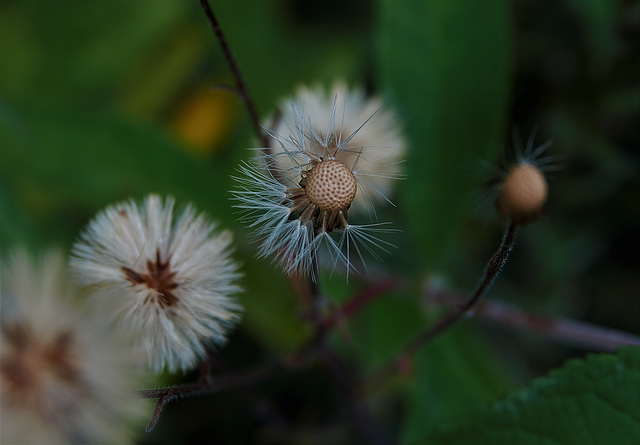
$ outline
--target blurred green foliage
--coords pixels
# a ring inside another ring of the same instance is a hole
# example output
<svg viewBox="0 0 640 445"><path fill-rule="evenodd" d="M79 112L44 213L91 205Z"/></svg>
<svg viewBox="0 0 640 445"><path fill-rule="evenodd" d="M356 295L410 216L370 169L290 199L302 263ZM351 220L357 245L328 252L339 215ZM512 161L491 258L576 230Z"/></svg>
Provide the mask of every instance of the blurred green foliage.
<svg viewBox="0 0 640 445"><path fill-rule="evenodd" d="M640 334L639 239L640 145L640 47L640 2L601 0L532 1L357 0L349 2L310 0L218 0L212 4L259 109L266 116L300 84L329 84L341 78L381 95L400 115L409 143L406 177L394 197L399 207L380 211L403 232L391 240L400 247L371 267L371 276L396 275L405 285L371 302L347 322L350 344L334 333L333 345L361 376L390 357L439 312L421 297L422 282L427 276L463 293L474 286L503 229L488 207L477 211L473 196L482 194L478 158L497 161L513 127L525 135L539 124L538 142L553 140L550 154L563 156L561 171L554 172L547 218L522 231L510 263L490 296L530 310L580 319ZM237 235L237 256L244 266L244 321L220 356L231 368L259 363L263 357L294 352L311 334L301 317L293 287L267 259L257 260L229 199L236 167L256 143L248 119L231 97L215 103L215 113L232 117L229 125L214 135L195 155L188 135L175 126L178 119L198 120L198 108L184 106L190 98L231 93L207 88L217 83L233 81L198 2L181 0L88 2L79 0L7 0L0 3L0 246L3 252L23 243L35 250L53 244L68 247L96 211L113 202L157 191L194 204ZM411 373L364 397L393 441L425 438L438 423L470 413L479 403L492 401L583 352L479 321L466 323L419 352ZM141 443L201 443L204 439L222 442L317 443L356 441L345 400L322 370L314 367L304 373L259 385L253 393L209 396L167 407L155 432L141 437ZM364 287L369 277L355 277L346 284L341 276L325 275L321 286L330 308ZM288 424L275 427L253 401L257 393Z"/></svg>
<svg viewBox="0 0 640 445"><path fill-rule="evenodd" d="M508 37L507 1L498 0L476 3L464 1L435 2L397 2L390 0L380 2L379 71L384 86L402 111L411 148L407 164L407 180L404 186L402 204L409 218L412 238L419 244L417 262L434 267L441 265L451 244L459 234L469 204L462 199L476 183L460 169L460 164L474 156L481 158L496 158L506 123L507 99L512 54Z"/></svg>

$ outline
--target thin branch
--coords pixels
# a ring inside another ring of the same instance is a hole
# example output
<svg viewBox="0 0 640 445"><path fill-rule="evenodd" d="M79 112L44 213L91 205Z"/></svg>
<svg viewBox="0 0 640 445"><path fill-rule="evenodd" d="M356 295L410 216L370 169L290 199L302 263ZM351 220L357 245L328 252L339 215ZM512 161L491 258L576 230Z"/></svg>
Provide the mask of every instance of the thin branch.
<svg viewBox="0 0 640 445"><path fill-rule="evenodd" d="M385 381L406 366L407 360L426 344L459 322L465 315L470 314L475 307L491 286L506 263L514 242L517 231L517 224L509 222L500 245L487 264L482 281L471 295L468 300L441 318L434 324L413 338L400 352L397 356L373 374L371 381L374 385Z"/></svg>
<svg viewBox="0 0 640 445"><path fill-rule="evenodd" d="M571 346L594 350L613 352L622 346L629 345L640 346L640 336L630 333L566 318L557 318L533 313L495 301L483 301L478 304L474 312L476 317L494 322L498 324L522 331L528 331L557 340ZM428 297L442 303L455 304L463 298L455 292L427 289Z"/></svg>
<svg viewBox="0 0 640 445"><path fill-rule="evenodd" d="M240 70L217 19L210 6L208 0L200 0L201 5L210 24L213 30L227 62L231 70L236 83L235 90L241 98L245 105L255 132L263 147L267 147L268 143L267 136L262 130L259 120L259 116L253 100L247 88Z"/></svg>
<svg viewBox="0 0 640 445"><path fill-rule="evenodd" d="M158 399L153 415L146 429L147 433L153 429L164 406L169 402L186 397L206 394L210 394L242 388L275 376L287 370L294 370L299 369L312 361L316 356L318 351L314 348L303 348L297 355L292 358L279 361L268 362L249 369L218 376L214 376L191 383L164 388L141 390L137 392L141 398L154 398Z"/></svg>
<svg viewBox="0 0 640 445"><path fill-rule="evenodd" d="M151 432L154 428L158 420L160 414L165 405L171 401L177 399L177 396L171 396L167 395L159 398L155 406L153 414L150 420L145 429L147 433Z"/></svg>
<svg viewBox="0 0 640 445"><path fill-rule="evenodd" d="M388 291L394 288L397 284L393 281L389 279L387 280L372 284L353 296L342 305L336 312L336 314L323 320L322 324L325 329L330 329L339 324L344 320L351 317L364 307L369 303L383 295Z"/></svg>

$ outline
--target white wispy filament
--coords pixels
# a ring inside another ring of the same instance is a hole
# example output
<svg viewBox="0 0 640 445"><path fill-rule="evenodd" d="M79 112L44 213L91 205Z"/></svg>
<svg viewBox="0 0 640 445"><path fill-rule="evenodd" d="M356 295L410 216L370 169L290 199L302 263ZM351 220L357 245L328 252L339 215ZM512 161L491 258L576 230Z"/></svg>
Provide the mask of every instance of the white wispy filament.
<svg viewBox="0 0 640 445"><path fill-rule="evenodd" d="M324 246L331 256L334 270L339 263L345 265L347 273L354 268L353 254L364 264L364 250L374 255L379 250L386 251L385 247L392 245L376 237L378 233L392 231L384 224L355 225L350 222L348 214L353 203L364 205L371 216L375 215L373 195L390 202L369 178L383 175L390 179L398 178L397 161L386 164L385 159L391 157L393 147L372 149L351 143L372 116L365 120L351 134L343 134L344 113L336 120L337 101L334 101L325 131L318 133L310 116L306 116L302 107L294 103L291 107L293 126L288 127L288 134L269 133L280 147L276 150L264 148L260 157L240 167L238 180L241 186L234 194L245 221L254 232L254 237L261 241L259 256L275 256L287 274L301 273L314 276L319 249ZM388 167L388 175L382 172Z"/></svg>
<svg viewBox="0 0 640 445"><path fill-rule="evenodd" d="M320 86L310 87L302 86L296 89L293 99L296 104L304 104L304 116L316 134L326 135L327 130L333 131L336 125L343 136L354 135L349 142L349 149L336 154L336 158L355 169L360 169L359 176L366 179L368 190L357 194L354 200L354 207L370 207L369 199L375 203L385 201L396 185L395 179L402 178L402 165L405 155L406 145L401 126L392 108L386 107L380 96L367 96L362 88L349 88L345 81L336 81L328 90ZM296 121L299 117L299 110L291 105L291 99L283 99L280 104L281 115L274 124L273 134L287 135L296 126ZM276 154L284 151L277 138L272 138L269 145L270 153ZM274 160L290 167L294 165L288 156L276 156ZM313 141L308 142L313 145Z"/></svg>

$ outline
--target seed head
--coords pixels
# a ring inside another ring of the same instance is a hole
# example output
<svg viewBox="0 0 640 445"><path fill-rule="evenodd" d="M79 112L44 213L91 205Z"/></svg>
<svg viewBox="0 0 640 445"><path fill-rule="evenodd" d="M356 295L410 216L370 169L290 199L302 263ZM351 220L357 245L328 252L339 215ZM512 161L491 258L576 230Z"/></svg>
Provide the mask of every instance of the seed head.
<svg viewBox="0 0 640 445"><path fill-rule="evenodd" d="M506 147L505 162L489 168L492 175L490 182L492 186L489 195L493 200L500 217L505 220L509 220L519 225L524 225L534 221L543 216L549 190L547 179L545 173L557 169L558 165L553 163L558 157L543 155L549 146L550 142L534 147L535 130L530 136L524 146L517 131L513 131L513 145Z"/></svg>
<svg viewBox="0 0 640 445"><path fill-rule="evenodd" d="M64 256L59 252L51 251L35 262L23 251L18 251L8 262L0 261L0 333L0 443L129 443L133 437L126 424L138 419L144 406L139 404L134 391L137 384L128 351L119 333L108 328L100 319L96 319L78 307L74 289L69 283Z"/></svg>
<svg viewBox="0 0 640 445"><path fill-rule="evenodd" d="M543 174L536 166L526 163L513 166L501 184L501 191L497 203L498 212L503 219L511 219L518 223L524 223L536 219L542 214L543 208L546 202L548 193L548 184Z"/></svg>
<svg viewBox="0 0 640 445"><path fill-rule="evenodd" d="M239 277L237 264L230 258L232 235L226 231L217 231L216 226L188 205L182 213L175 214L173 198L162 200L158 195L150 195L141 206L132 201L120 203L106 208L89 224L81 239L74 246L71 266L79 282L90 287L92 302L107 319L120 329L131 333L133 339L132 346L140 358L158 373L167 367L169 371L186 370L195 365L205 354L204 343L224 344L227 331L238 321L240 308L233 296L240 290L234 281Z"/></svg>
<svg viewBox="0 0 640 445"><path fill-rule="evenodd" d="M402 177L402 164L405 153L405 143L400 126L392 109L385 107L381 98L374 96L367 96L362 88L348 88L345 82L336 82L329 90L319 87L300 87L296 90L293 101L304 106L304 119L308 128L303 129L310 137L314 132L326 143L325 147L314 137L307 138L305 149L309 152L322 156L329 152L335 160L342 162L353 170L360 170L359 189L353 199L354 210L370 208L372 204L387 200L396 185L395 180ZM287 176L279 176L284 171L297 167L296 160L290 156L290 144L282 144L281 139L297 127L299 120L298 107L291 107L291 98L281 100L279 109L281 116L273 122L265 122L265 127L272 127L273 134L282 138L274 137L270 142L269 149L276 167L273 173L280 179L287 180ZM298 134L294 137L299 141L302 135ZM341 149L334 150L338 145L342 145Z"/></svg>
<svg viewBox="0 0 640 445"><path fill-rule="evenodd" d="M333 160L327 160L317 164L307 173L305 190L308 197L312 204L316 205L319 209L327 211L347 210L356 196L357 188L356 178L350 168L345 164L339 161Z"/></svg>
<svg viewBox="0 0 640 445"><path fill-rule="evenodd" d="M313 275L316 268L317 253L321 245L327 246L335 267L339 263L344 263L348 270L354 269L350 252L353 248L364 264L362 253L366 251L376 256L374 247L384 251L385 242L376 237L374 233L389 231L378 224L353 225L348 214L350 208L362 195L361 202L370 206L372 218L375 213L371 196L385 196L369 180L380 169L379 159L370 156L367 146L351 145L358 133L373 116L369 116L351 133L346 133L340 123L354 120L352 116L336 116L336 101L328 116L321 116L328 123L325 129L319 131L305 115L303 108L295 103L290 107L294 125L287 127L288 134L270 132L280 149L273 149L240 168L242 175L238 180L243 187L233 193L239 202L238 207L244 210L244 218L254 230L254 236L261 241L260 256L274 255L288 274L299 273ZM394 179L391 172L384 180ZM374 149L373 155L381 149Z"/></svg>

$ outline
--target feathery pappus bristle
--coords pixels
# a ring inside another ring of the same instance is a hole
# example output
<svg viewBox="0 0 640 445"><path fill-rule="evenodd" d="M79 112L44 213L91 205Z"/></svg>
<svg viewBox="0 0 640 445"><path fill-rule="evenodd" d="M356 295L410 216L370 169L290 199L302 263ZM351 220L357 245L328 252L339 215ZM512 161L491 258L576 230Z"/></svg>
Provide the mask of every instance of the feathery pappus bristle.
<svg viewBox="0 0 640 445"><path fill-rule="evenodd" d="M263 149L262 155L240 167L237 179L241 187L233 193L243 214L242 218L254 232L253 236L261 242L259 256L274 256L287 274L300 273L314 277L318 253L322 247L330 253L333 270L340 264L346 266L347 276L350 270L355 270L353 254L365 264L364 252L375 254L380 251L392 245L378 237L380 233L394 231L385 224L376 223L360 225L352 224L350 214L352 205L359 202L370 208L370 214L375 215L374 203L380 202L371 196L384 197L383 201L391 202L376 186L376 182L369 179L381 170L381 165L393 166L393 173L384 176L386 180L398 178L397 161L385 165L384 159L390 156L391 148L384 148L384 154L380 155L381 148L353 144L359 133L363 132L373 115L368 116L350 133L346 133L344 122L354 119L346 115L349 106L344 105L340 113L337 97L327 115L322 117L327 126L320 132L312 116L308 116L303 104L292 103L290 112L292 123L285 125L288 131L283 133L269 132L274 141L273 147ZM346 98L341 98L341 103L346 104Z"/></svg>

